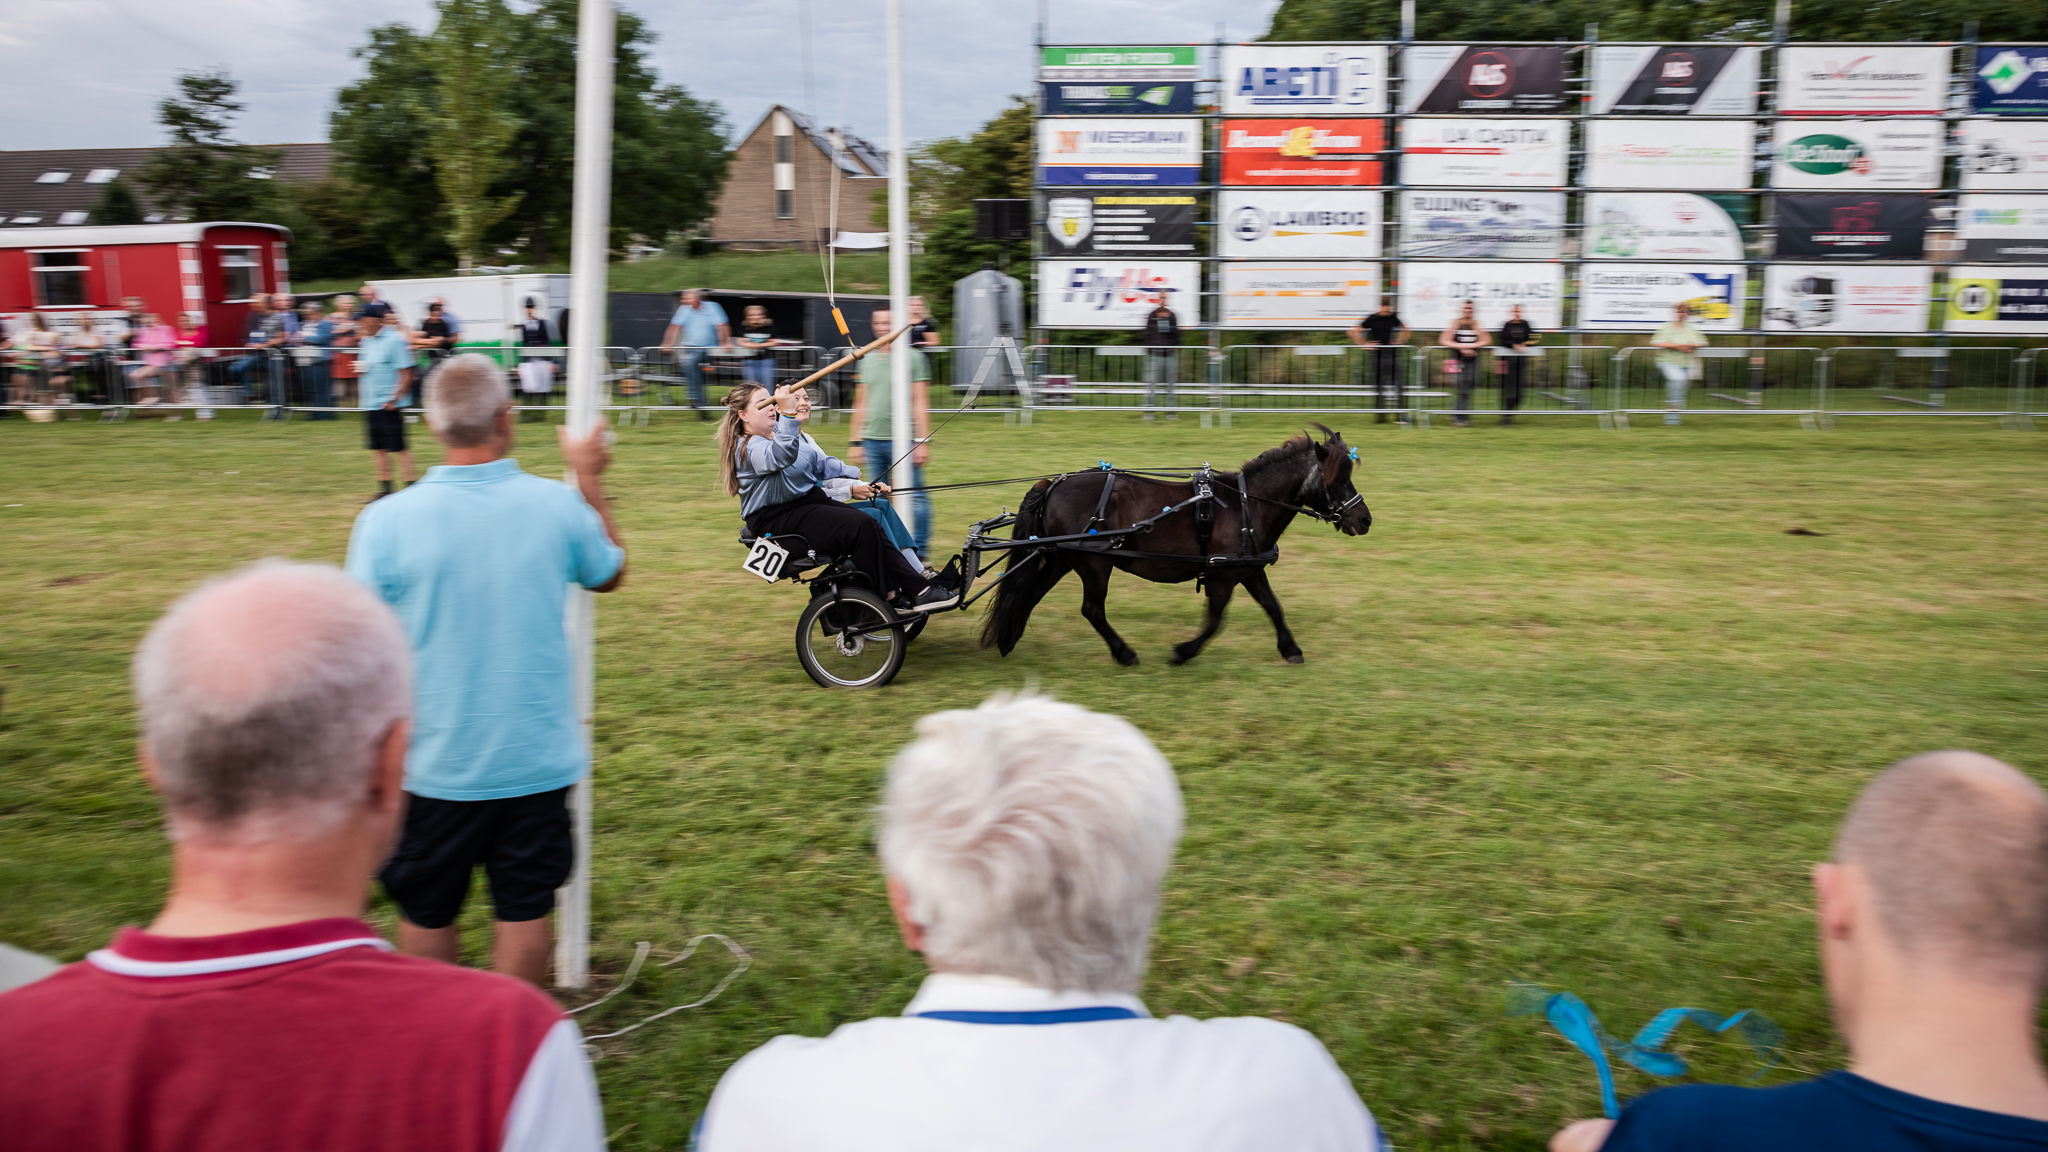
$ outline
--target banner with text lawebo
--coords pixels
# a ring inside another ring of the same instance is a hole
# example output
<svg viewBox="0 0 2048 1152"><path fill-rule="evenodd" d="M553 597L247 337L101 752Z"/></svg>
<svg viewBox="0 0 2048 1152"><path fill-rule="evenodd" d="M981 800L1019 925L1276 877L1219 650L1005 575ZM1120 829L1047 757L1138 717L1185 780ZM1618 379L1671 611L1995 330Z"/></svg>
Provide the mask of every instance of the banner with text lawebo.
<svg viewBox="0 0 2048 1152"><path fill-rule="evenodd" d="M1567 92L1567 49L1563 47L1509 47L1446 45L1414 45L1402 52L1404 111L1476 114L1526 113L1556 113L1565 111L1572 100Z"/></svg>
<svg viewBox="0 0 2048 1152"><path fill-rule="evenodd" d="M1388 57L1385 45L1226 45L1222 50L1222 111L1227 114L1383 115L1388 109Z"/></svg>
<svg viewBox="0 0 2048 1152"><path fill-rule="evenodd" d="M1411 185L1493 187L1562 187L1566 182L1569 121L1554 119L1478 119L1416 118L1401 123L1402 182Z"/></svg>
<svg viewBox="0 0 2048 1152"><path fill-rule="evenodd" d="M1639 114L1663 115L1746 116L1755 114L1761 50L1753 46L1697 44L1595 46L1591 51L1593 114Z"/></svg>
<svg viewBox="0 0 2048 1152"><path fill-rule="evenodd" d="M1737 331L1743 328L1743 306L1746 300L1746 274L1742 265L1658 264L1583 264L1580 269L1580 327L1591 329L1624 330L1654 329L1671 322L1677 304L1684 303L1690 307L1697 326L1708 331Z"/></svg>
<svg viewBox="0 0 2048 1152"><path fill-rule="evenodd" d="M1566 212L1564 192L1477 192L1450 190L1410 190L1400 194L1400 256L1411 258L1499 258L1558 259L1562 254Z"/></svg>
<svg viewBox="0 0 2048 1152"><path fill-rule="evenodd" d="M1218 192L1218 255L1231 257L1330 258L1377 258L1381 253L1381 193L1374 191L1319 191L1230 189Z"/></svg>
<svg viewBox="0 0 2048 1152"><path fill-rule="evenodd" d="M1440 330L1450 324L1466 300L1474 301L1478 324L1492 331L1508 321L1511 306L1523 306L1525 320L1538 329L1562 326L1563 272L1558 264L1471 263L1405 263L1400 266L1399 309L1405 321L1416 331Z"/></svg>
<svg viewBox="0 0 2048 1152"><path fill-rule="evenodd" d="M1873 47L1846 44L1817 46L1786 46L1777 51L1777 111L1782 114L1857 114L1936 115L1946 111L1952 48L1945 46L1905 46Z"/></svg>
<svg viewBox="0 0 2048 1152"><path fill-rule="evenodd" d="M1045 328L1138 328L1163 299L1184 327L1200 324L1199 290L1202 265L1194 261L1044 260L1037 265L1037 326Z"/></svg>
<svg viewBox="0 0 2048 1152"><path fill-rule="evenodd" d="M1927 331L1933 270L1927 266L1770 265L1766 270L1762 326L1765 330L1828 333L1911 333Z"/></svg>
<svg viewBox="0 0 2048 1152"><path fill-rule="evenodd" d="M1136 186L1196 184L1200 182L1202 129L1198 119L1042 119L1038 121L1038 150L1041 182L1054 185Z"/></svg>
<svg viewBox="0 0 2048 1152"><path fill-rule="evenodd" d="M1753 122L1712 120L1689 122L1680 126L1652 120L1590 120L1586 122L1586 164L1582 183L1589 187L1662 189L1738 190L1750 188L1753 173L1754 129Z"/></svg>
<svg viewBox="0 0 2048 1152"><path fill-rule="evenodd" d="M1743 234L1723 206L1702 196L1684 193L1596 193L1585 198L1583 252L1588 259L1736 260L1744 259Z"/></svg>
<svg viewBox="0 0 2048 1152"><path fill-rule="evenodd" d="M1378 263L1327 262L1231 263L1221 265L1221 326L1228 328L1278 329L1347 329L1378 307L1380 269Z"/></svg>
<svg viewBox="0 0 2048 1152"><path fill-rule="evenodd" d="M1965 193L1957 198L1956 238L1964 243L1964 259L1974 261L2048 263L2048 196Z"/></svg>
<svg viewBox="0 0 2048 1152"><path fill-rule="evenodd" d="M1781 121L1776 124L1772 183L1779 188L1826 190L1928 190L1940 188L1945 131L1941 121L1889 120L1847 120L1811 122Z"/></svg>
<svg viewBox="0 0 2048 1152"><path fill-rule="evenodd" d="M2048 266L2024 267L2010 265L1985 267L1962 266L1950 269L1948 307L1945 326L1948 331L2000 334L2048 334Z"/></svg>
<svg viewBox="0 0 2048 1152"><path fill-rule="evenodd" d="M1961 187L1966 190L2048 191L2048 122L1971 119L1959 124Z"/></svg>

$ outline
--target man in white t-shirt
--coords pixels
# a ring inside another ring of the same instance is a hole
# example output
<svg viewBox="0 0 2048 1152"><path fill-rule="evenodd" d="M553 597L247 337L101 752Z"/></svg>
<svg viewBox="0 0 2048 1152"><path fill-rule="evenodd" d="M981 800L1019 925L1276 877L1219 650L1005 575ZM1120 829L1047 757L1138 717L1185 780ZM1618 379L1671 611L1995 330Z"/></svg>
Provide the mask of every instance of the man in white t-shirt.
<svg viewBox="0 0 2048 1152"><path fill-rule="evenodd" d="M978 708L928 715L888 773L880 845L890 900L903 938L932 971L903 1014L846 1024L824 1039L782 1035L740 1060L720 1082L700 1125L701 1152L959 1152L1123 1152L1144 1147L1189 1152L1373 1152L1381 1146L1375 1121L1319 1040L1294 1025L1258 1018L1152 1018L1139 997L1161 885L1181 829L1182 804L1172 770L1148 740L1127 722L1042 697L997 697Z"/></svg>

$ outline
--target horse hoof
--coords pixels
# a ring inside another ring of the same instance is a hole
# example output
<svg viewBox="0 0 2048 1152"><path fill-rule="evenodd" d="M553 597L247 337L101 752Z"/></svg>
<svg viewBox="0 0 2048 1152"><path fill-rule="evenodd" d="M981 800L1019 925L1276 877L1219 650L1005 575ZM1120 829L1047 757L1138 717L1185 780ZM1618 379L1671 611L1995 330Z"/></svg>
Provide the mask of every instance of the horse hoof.
<svg viewBox="0 0 2048 1152"><path fill-rule="evenodd" d="M1194 654L1181 652L1177 650L1169 660L1169 664L1173 666L1179 666L1185 664L1194 658Z"/></svg>
<svg viewBox="0 0 2048 1152"><path fill-rule="evenodd" d="M1115 658L1119 664L1125 667L1136 666L1139 662L1139 657L1137 653L1133 651L1128 651L1117 654Z"/></svg>
<svg viewBox="0 0 2048 1152"><path fill-rule="evenodd" d="M1287 663L1295 665L1300 665L1305 663L1305 658L1302 654L1296 653L1285 657Z"/></svg>

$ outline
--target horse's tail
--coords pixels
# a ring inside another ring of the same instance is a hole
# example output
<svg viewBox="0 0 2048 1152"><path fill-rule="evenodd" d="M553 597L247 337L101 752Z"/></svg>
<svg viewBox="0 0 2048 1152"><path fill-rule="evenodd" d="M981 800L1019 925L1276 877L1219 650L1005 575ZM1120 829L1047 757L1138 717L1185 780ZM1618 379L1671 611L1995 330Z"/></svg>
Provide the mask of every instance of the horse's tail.
<svg viewBox="0 0 2048 1152"><path fill-rule="evenodd" d="M1066 573L1066 564L1048 563L1043 551L1022 551L1011 554L1006 573L995 589L990 607L986 613L980 644L982 648L996 647L1005 657L1022 636L1032 611L1042 598ZM1012 539L1026 539L1044 534L1046 507L1053 485L1048 481L1040 481L1031 488L1020 505L1012 534Z"/></svg>

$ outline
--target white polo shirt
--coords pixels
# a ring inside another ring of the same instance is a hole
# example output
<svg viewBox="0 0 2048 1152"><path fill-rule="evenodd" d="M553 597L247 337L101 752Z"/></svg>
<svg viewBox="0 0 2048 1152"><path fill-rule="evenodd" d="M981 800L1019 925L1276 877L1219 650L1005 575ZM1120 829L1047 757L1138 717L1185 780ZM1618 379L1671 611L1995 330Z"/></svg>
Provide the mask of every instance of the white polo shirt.
<svg viewBox="0 0 2048 1152"><path fill-rule="evenodd" d="M933 974L901 1016L843 1025L825 1039L781 1036L741 1059L721 1080L704 1117L697 1147L702 1152L964 1152L1086 1152L1162 1148L1194 1152L1376 1152L1382 1146L1376 1122L1318 1039L1293 1025L1261 1018L1153 1019L1135 996L1054 992L998 977Z"/></svg>

